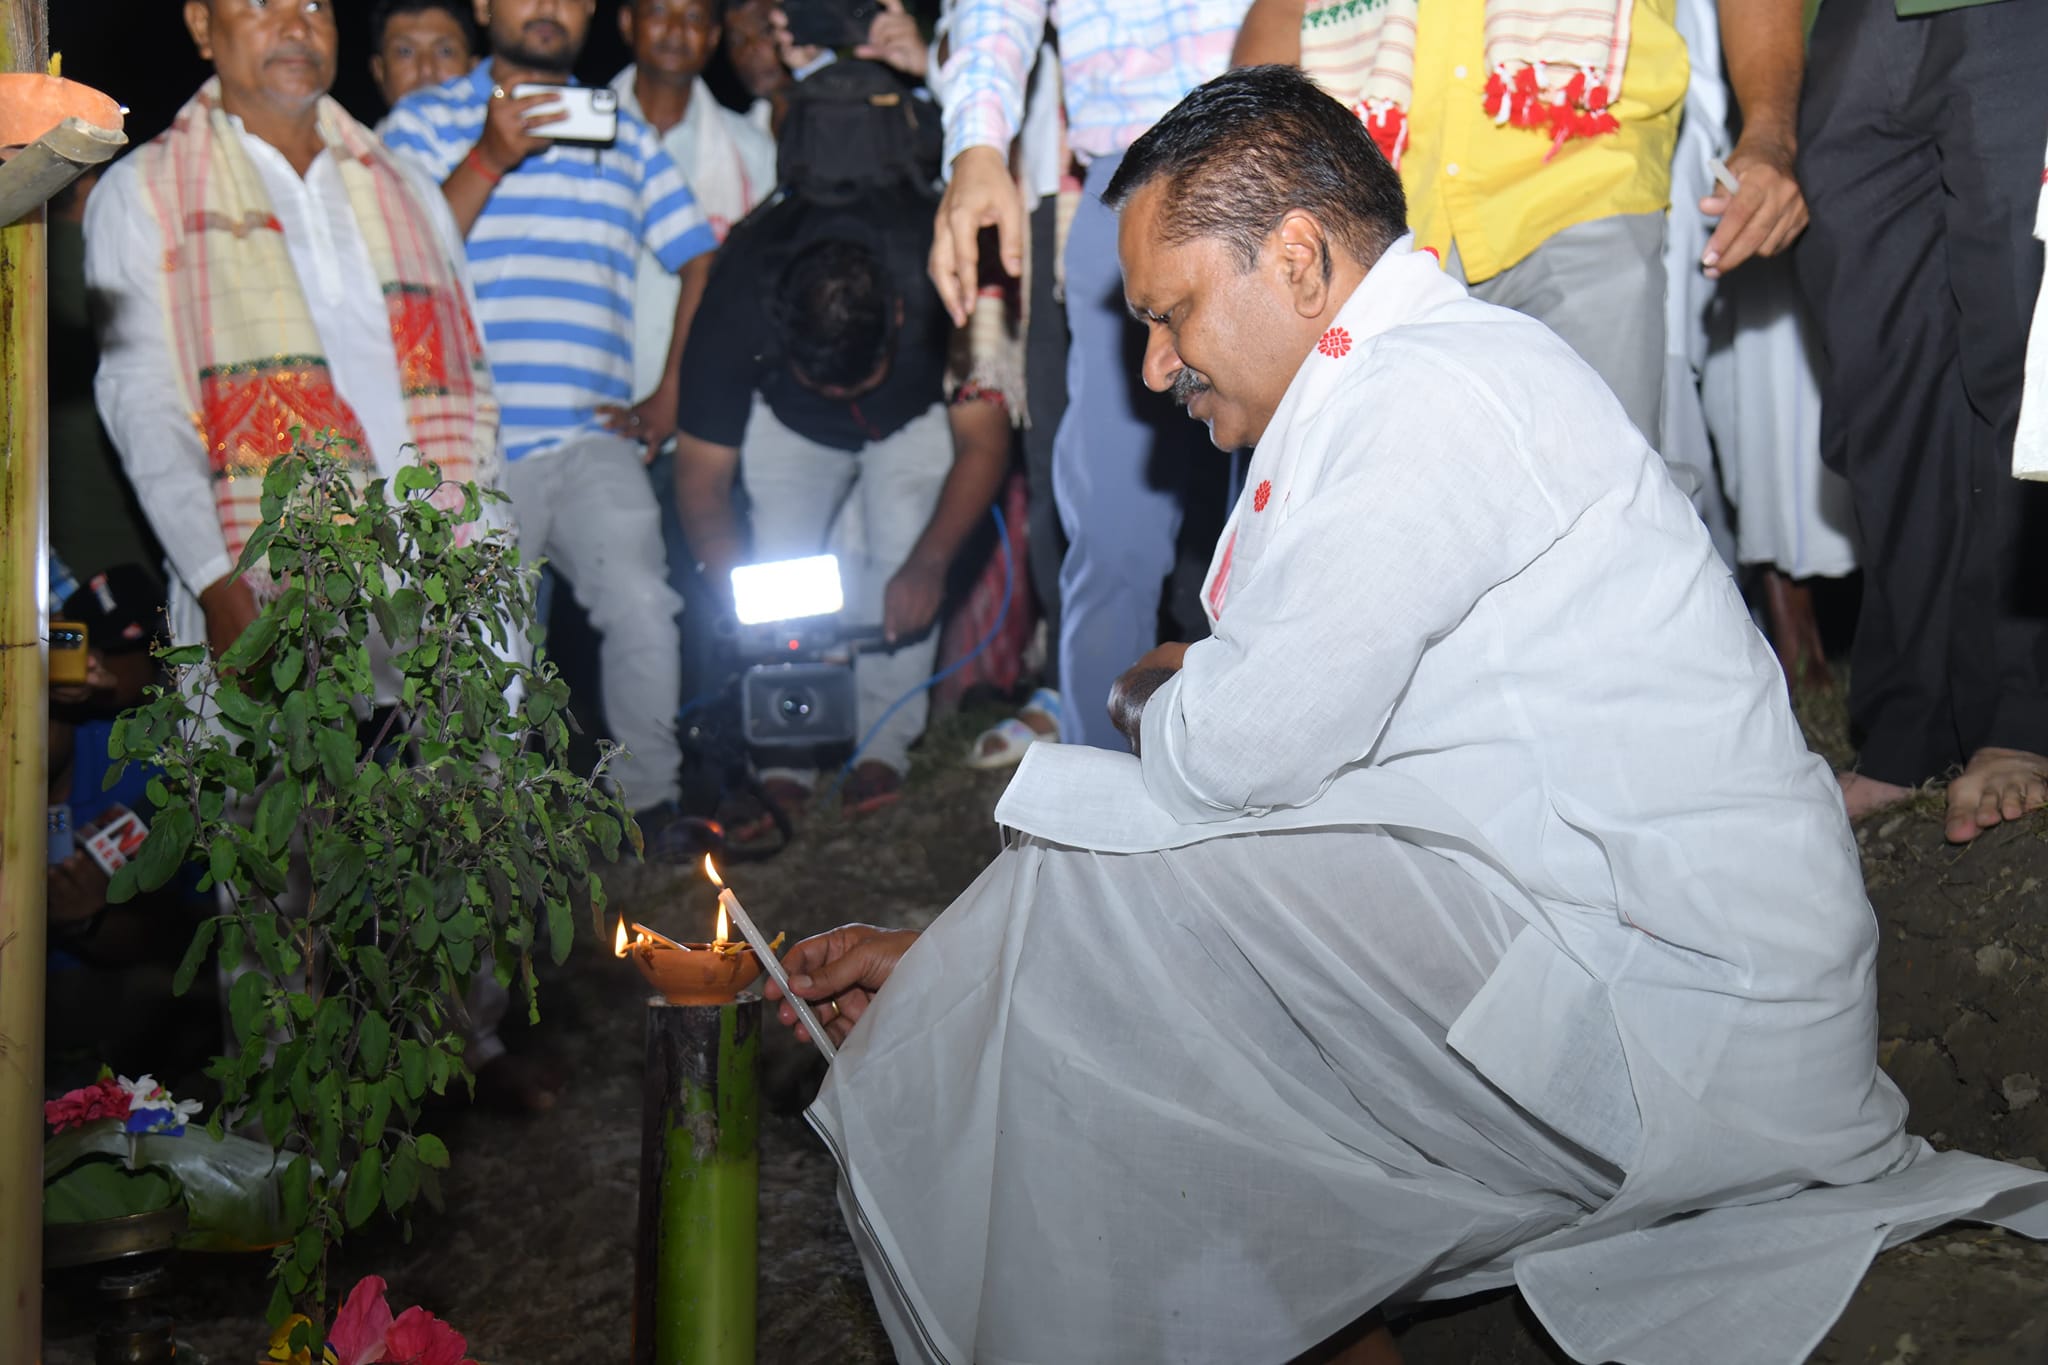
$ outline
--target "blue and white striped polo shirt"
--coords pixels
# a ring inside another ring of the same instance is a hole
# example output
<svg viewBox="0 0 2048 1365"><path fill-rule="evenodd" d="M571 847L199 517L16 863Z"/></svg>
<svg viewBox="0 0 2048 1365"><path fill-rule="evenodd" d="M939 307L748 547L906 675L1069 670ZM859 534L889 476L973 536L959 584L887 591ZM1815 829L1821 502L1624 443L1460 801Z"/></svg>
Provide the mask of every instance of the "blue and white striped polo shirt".
<svg viewBox="0 0 2048 1365"><path fill-rule="evenodd" d="M716 247L715 236L680 173L650 127L621 109L615 144L555 144L525 160L497 185L466 241L486 347L502 409L502 432L508 461L551 450L579 434L600 430L593 408L600 403L629 404L633 397L633 302L637 255L642 242L671 272ZM389 148L416 161L438 184L450 175L482 135L493 82L487 61L466 76L406 96L379 127Z"/></svg>

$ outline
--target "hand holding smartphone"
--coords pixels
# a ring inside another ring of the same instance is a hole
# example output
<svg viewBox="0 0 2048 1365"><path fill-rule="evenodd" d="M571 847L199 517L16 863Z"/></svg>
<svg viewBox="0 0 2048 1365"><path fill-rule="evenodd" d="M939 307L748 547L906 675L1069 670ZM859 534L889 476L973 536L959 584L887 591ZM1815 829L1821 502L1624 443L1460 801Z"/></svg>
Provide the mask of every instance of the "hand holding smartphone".
<svg viewBox="0 0 2048 1365"><path fill-rule="evenodd" d="M553 85L528 83L514 86L509 93L516 99L544 96L549 100L533 109L534 114L560 114L551 122L528 124L528 131L532 136L561 141L604 144L616 141L618 122L618 94L607 87Z"/></svg>

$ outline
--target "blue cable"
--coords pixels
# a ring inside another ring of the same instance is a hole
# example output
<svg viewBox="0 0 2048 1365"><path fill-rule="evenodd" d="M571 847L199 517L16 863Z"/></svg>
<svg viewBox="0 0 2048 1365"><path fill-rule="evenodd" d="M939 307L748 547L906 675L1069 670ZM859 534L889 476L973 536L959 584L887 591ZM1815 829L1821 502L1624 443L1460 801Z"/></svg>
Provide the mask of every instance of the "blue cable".
<svg viewBox="0 0 2048 1365"><path fill-rule="evenodd" d="M997 502L991 504L990 512L996 525L1004 572L1004 595L997 617L974 648L960 659L907 690L887 708L856 746L824 794L824 799L831 799L852 771L867 747L894 713L913 698L959 672L985 652L1004 626L1014 596L1014 568L1007 535L1007 523L1001 509L999 492Z"/></svg>

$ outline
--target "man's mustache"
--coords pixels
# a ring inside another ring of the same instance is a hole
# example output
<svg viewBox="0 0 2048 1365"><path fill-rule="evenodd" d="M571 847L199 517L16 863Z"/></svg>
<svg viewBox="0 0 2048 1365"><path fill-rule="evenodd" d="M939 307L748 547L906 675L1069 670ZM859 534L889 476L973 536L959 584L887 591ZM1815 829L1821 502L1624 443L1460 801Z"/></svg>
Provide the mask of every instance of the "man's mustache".
<svg viewBox="0 0 2048 1365"><path fill-rule="evenodd" d="M266 65L284 61L298 61L313 65L320 65L320 58L315 51L300 43L289 42L281 45L266 56L264 60Z"/></svg>
<svg viewBox="0 0 2048 1365"><path fill-rule="evenodd" d="M567 29L556 21L540 19L529 22L522 27L522 34L526 36L553 36L567 38Z"/></svg>
<svg viewBox="0 0 2048 1365"><path fill-rule="evenodd" d="M1177 373L1168 394L1178 405L1185 407L1196 397L1211 390L1211 385L1193 370L1184 367Z"/></svg>

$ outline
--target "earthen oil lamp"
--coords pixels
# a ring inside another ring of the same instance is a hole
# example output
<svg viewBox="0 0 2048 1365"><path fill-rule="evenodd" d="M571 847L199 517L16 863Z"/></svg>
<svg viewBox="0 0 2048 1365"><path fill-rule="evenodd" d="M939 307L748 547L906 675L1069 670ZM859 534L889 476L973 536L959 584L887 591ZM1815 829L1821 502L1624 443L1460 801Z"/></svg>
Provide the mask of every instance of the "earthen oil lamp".
<svg viewBox="0 0 2048 1365"><path fill-rule="evenodd" d="M761 964L753 948L746 943L730 941L727 911L721 904L714 942L682 944L637 924L629 925L621 916L613 944L616 957L630 958L666 1003L680 1005L728 1005L761 974Z"/></svg>

